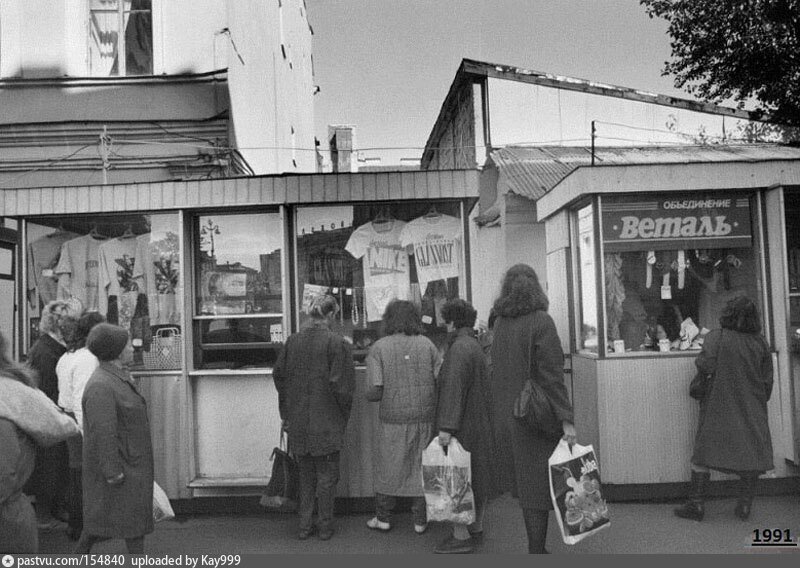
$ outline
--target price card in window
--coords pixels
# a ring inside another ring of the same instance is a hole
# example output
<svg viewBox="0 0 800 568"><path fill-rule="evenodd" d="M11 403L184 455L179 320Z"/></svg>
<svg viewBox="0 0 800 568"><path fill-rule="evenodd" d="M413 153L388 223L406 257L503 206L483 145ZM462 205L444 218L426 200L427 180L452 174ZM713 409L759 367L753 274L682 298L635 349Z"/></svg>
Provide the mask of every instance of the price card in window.
<svg viewBox="0 0 800 568"><path fill-rule="evenodd" d="M664 300L668 300L672 299L671 288L671 286L667 285L661 287L661 299Z"/></svg>

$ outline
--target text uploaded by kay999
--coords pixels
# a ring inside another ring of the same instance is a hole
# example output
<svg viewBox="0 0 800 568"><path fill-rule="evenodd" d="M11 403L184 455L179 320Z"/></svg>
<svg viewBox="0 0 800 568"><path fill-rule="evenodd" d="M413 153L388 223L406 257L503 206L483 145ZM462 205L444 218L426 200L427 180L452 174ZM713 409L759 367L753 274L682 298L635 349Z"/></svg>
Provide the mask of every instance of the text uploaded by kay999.
<svg viewBox="0 0 800 568"><path fill-rule="evenodd" d="M11 568L31 566L63 566L104 567L108 566L116 568L127 566L138 568L161 566L170 566L186 568L223 568L239 566L242 560L240 555L236 554L214 555L156 555L89 554L66 556L44 555L11 555L5 554L0 560L3 568Z"/></svg>

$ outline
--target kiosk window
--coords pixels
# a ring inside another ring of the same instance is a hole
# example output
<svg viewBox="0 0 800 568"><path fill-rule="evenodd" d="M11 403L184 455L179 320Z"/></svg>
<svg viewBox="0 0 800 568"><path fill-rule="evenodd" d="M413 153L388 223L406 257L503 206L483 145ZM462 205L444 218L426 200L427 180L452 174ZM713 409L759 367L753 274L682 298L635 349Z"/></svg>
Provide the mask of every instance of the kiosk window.
<svg viewBox="0 0 800 568"><path fill-rule="evenodd" d="M447 333L440 311L446 300L462 295L465 272L463 256L463 225L458 201L424 202L336 206L302 207L297 210L295 239L297 250L297 302L300 326L308 319L307 311L314 297L321 294L332 294L337 300L341 308L336 325L339 332L353 340L355 357L363 358L369 347L381 335L381 318L388 303L394 299L410 300L418 306L426 335L439 345L445 341Z"/></svg>
<svg viewBox="0 0 800 568"><path fill-rule="evenodd" d="M266 366L275 362L278 349L284 339L282 291L282 253L283 231L279 213L263 213L196 216L194 225L195 293L195 364L198 369L223 368L239 368L249 366Z"/></svg>
<svg viewBox="0 0 800 568"><path fill-rule="evenodd" d="M759 259L752 241L749 197L740 195L696 194L663 196L604 197L602 201L602 221L605 309L606 352L615 354L643 351L670 352L701 349L703 336L709 330L719 327L719 318L728 300L744 294L759 303L760 297L758 291Z"/></svg>

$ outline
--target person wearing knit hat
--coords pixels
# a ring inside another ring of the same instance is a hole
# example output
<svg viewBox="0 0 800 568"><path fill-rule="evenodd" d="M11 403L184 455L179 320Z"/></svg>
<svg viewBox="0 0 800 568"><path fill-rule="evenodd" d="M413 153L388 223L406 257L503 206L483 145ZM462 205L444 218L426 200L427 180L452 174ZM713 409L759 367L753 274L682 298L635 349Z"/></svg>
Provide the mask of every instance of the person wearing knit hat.
<svg viewBox="0 0 800 568"><path fill-rule="evenodd" d="M87 346L90 352L96 356L99 361L111 361L117 359L123 352L128 342L129 338L128 332L124 329L115 325L106 323L102 323L97 325L91 330L87 339Z"/></svg>
<svg viewBox="0 0 800 568"><path fill-rule="evenodd" d="M95 543L102 540L116 538L125 539L128 552L132 554L144 554L144 537L153 531L153 451L146 403L131 379L127 366L132 360L133 351L127 330L114 325L102 323L92 328L87 339L87 348L99 359L99 364L86 386L82 399L84 432L83 451L83 467L84 521L83 532L74 552L78 554L88 554Z"/></svg>

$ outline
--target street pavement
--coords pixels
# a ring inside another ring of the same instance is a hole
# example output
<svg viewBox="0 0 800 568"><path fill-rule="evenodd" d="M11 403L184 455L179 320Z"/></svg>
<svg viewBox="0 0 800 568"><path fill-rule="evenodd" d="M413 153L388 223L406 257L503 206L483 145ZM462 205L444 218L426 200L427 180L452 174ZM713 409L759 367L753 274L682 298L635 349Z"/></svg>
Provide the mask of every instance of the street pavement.
<svg viewBox="0 0 800 568"><path fill-rule="evenodd" d="M751 518L744 523L733 515L735 501L732 497L707 501L705 518L701 523L675 517L672 511L678 503L610 503L611 526L573 546L563 544L554 516L551 512L547 548L552 554L796 554L800 559L800 547L758 548L752 546L755 530L770 529L790 530L792 539L797 542L800 535L800 494L756 497ZM445 523L430 523L428 531L421 536L414 533L410 512L398 513L393 519L391 532L381 533L368 529L365 524L372 515L365 513L341 515L336 518L336 533L330 541L320 541L315 536L306 541L297 541L297 516L292 514L271 513L253 514L252 509L246 514L196 514L158 523L155 532L146 538L146 552L149 556L190 554L428 554L451 532ZM484 542L478 552L485 554L525 554L526 540L521 512L515 500L505 496L491 502L486 514ZM70 553L74 545L63 532L40 533L40 553ZM92 553L125 553L124 541L100 542Z"/></svg>

